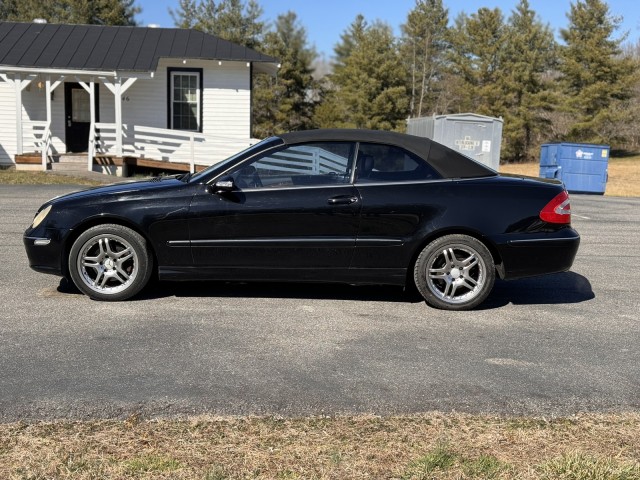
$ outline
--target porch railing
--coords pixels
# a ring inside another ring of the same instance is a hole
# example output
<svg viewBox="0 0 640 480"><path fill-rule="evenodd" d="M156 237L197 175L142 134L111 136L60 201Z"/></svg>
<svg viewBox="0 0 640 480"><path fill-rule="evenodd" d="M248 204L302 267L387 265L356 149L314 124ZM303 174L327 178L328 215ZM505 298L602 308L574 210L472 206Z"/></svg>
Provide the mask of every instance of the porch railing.
<svg viewBox="0 0 640 480"><path fill-rule="evenodd" d="M90 126L88 148L88 169L92 171L94 158L99 155L129 156L176 163L185 163L189 165L190 171L194 172L196 165L212 165L258 142L258 139L243 139L204 135L200 133L141 126L123 125L122 153L117 152L116 124L98 122ZM42 168L46 170L49 159L53 152L51 126L47 121L26 121L23 125L23 144L41 155Z"/></svg>
<svg viewBox="0 0 640 480"><path fill-rule="evenodd" d="M257 142L257 139L237 139L204 135L200 133L141 126L133 126L123 125L122 155L132 156L176 163L189 163L191 173L195 171L195 165L211 165ZM106 154L117 155L116 125L109 123L96 123L91 130L89 142L89 158L91 162L96 155Z"/></svg>
<svg viewBox="0 0 640 480"><path fill-rule="evenodd" d="M52 141L51 126L49 122L45 121L28 121L23 123L23 141L24 145L33 145L35 152L41 154L42 167L46 170L49 157L52 152Z"/></svg>

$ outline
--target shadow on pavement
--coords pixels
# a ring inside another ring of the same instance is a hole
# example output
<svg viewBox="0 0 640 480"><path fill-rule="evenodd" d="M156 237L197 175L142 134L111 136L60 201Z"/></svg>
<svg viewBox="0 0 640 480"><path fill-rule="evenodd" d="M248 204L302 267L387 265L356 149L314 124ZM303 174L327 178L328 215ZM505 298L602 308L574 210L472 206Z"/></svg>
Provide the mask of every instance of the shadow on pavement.
<svg viewBox="0 0 640 480"><path fill-rule="evenodd" d="M511 281L496 280L494 288L487 300L478 309L489 309L501 307L510 303L516 305L570 304L584 302L596 298L591 286L587 278L574 272L566 272L551 275L547 275Z"/></svg>
<svg viewBox="0 0 640 480"><path fill-rule="evenodd" d="M356 286L339 284L287 283L254 283L203 281L195 282L163 282L153 281L131 301L169 297L242 298L288 298L349 300L375 302L418 303L424 301L414 287L405 289L393 286ZM508 304L523 305L550 304L568 304L584 302L596 298L590 283L585 277L573 272L555 274L512 281L497 280L492 292L486 301L478 308L483 310L503 307ZM60 293L79 294L78 290L63 278L58 288Z"/></svg>

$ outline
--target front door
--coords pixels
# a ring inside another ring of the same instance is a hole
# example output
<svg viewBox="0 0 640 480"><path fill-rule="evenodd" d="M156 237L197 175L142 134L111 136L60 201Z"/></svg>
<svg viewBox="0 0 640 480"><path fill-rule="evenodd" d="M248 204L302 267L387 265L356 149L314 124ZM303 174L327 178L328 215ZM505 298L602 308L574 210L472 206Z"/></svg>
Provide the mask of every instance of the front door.
<svg viewBox="0 0 640 480"><path fill-rule="evenodd" d="M86 152L88 148L89 134L91 121L90 106L90 94L79 83L65 83L65 110L66 126L65 130L66 146L67 152ZM96 87L96 121L98 121L98 90Z"/></svg>
<svg viewBox="0 0 640 480"><path fill-rule="evenodd" d="M348 269L354 249L359 220L360 200L356 189L350 182L350 172L353 159L354 145L345 142L298 145L271 152L238 167L226 176L237 187L234 191L220 194L204 192L194 197L191 207L189 224L193 258L197 267L207 267L245 269L261 269L275 276L278 271L312 270L319 277L328 269Z"/></svg>

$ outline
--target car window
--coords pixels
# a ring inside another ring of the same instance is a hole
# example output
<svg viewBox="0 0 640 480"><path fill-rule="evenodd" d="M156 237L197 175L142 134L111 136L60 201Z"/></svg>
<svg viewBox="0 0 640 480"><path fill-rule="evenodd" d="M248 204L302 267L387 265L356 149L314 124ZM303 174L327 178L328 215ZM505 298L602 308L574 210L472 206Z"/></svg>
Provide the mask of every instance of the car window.
<svg viewBox="0 0 640 480"><path fill-rule="evenodd" d="M349 183L352 163L355 149L355 145L351 142L318 142L291 146L283 148L275 152L271 152L242 165L239 169L231 173L235 183L240 188L278 188L300 186L313 186Z"/></svg>
<svg viewBox="0 0 640 480"><path fill-rule="evenodd" d="M358 149L356 168L356 183L387 182L417 181L442 178L439 174L421 158L399 147L389 145L361 143Z"/></svg>

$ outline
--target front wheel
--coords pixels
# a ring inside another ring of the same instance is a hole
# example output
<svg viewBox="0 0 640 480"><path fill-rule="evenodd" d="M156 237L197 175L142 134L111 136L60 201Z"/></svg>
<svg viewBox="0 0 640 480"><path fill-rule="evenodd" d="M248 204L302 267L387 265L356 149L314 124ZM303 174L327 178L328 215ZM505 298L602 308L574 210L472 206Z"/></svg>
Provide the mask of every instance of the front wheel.
<svg viewBox="0 0 640 480"><path fill-rule="evenodd" d="M148 282L153 270L153 259L147 248L145 239L136 232L124 226L113 224L105 224L89 228L78 237L71 248L68 263L70 275L77 288L94 300L118 301L127 299L138 293Z"/></svg>
<svg viewBox="0 0 640 480"><path fill-rule="evenodd" d="M495 280L495 266L491 254L483 243L475 238L466 235L457 234L440 237L428 244L422 251L418 257L414 268L414 281L417 288L428 304L437 308L449 310L467 310L475 307L485 300L491 291Z"/></svg>

